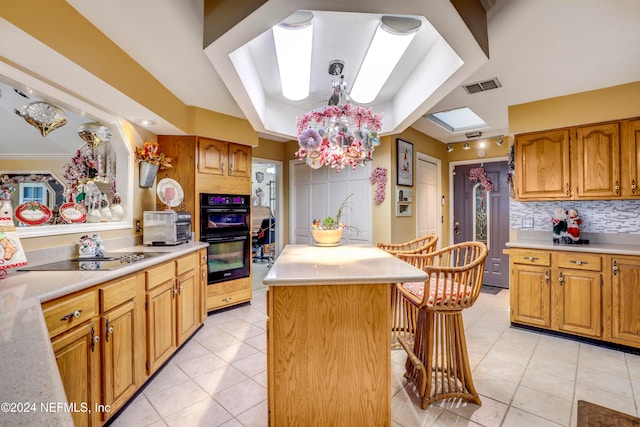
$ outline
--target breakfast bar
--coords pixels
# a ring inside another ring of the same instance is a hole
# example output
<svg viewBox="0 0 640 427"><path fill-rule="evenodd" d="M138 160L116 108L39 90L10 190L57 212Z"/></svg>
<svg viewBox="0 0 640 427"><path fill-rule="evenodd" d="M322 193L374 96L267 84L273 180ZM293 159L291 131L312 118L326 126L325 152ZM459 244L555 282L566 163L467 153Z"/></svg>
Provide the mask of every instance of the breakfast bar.
<svg viewBox="0 0 640 427"><path fill-rule="evenodd" d="M267 297L267 362L269 415L270 425L320 425L391 426L391 287L394 282L427 280L426 273L371 245L350 244L333 247L321 247L305 245L287 245L262 282L269 287Z"/></svg>

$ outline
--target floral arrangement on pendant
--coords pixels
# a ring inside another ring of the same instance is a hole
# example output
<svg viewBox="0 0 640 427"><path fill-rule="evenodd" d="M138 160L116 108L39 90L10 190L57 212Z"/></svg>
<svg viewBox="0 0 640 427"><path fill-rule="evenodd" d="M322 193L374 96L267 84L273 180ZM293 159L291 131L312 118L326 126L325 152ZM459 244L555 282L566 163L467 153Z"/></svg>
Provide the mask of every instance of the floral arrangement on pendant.
<svg viewBox="0 0 640 427"><path fill-rule="evenodd" d="M136 161L143 162L147 162L155 165L159 165L159 170L164 170L172 167L171 162L171 158L166 157L164 153L159 152L159 146L157 142L148 141L143 143L143 147L135 147L135 157Z"/></svg>
<svg viewBox="0 0 640 427"><path fill-rule="evenodd" d="M374 202L378 204L382 203L385 199L386 195L385 193L385 189L387 178L387 169L383 167L376 167L372 173L369 179L371 184L377 184L377 186L374 198Z"/></svg>
<svg viewBox="0 0 640 427"><path fill-rule="evenodd" d="M374 149L380 143L378 133L381 129L382 114L373 114L370 108L349 104L343 105L331 105L321 109L312 111L297 117L297 126L299 149L295 154L300 160L305 160L310 167L316 169L326 165L338 171L350 165L354 170L357 165L362 164L366 158L370 158Z"/></svg>

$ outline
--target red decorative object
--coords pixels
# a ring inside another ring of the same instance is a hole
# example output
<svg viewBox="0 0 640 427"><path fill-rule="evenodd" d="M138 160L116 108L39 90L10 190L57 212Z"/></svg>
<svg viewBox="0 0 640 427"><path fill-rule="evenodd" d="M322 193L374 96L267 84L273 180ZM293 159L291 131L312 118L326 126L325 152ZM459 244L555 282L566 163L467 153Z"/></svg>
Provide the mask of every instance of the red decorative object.
<svg viewBox="0 0 640 427"><path fill-rule="evenodd" d="M484 187L485 191L493 191L494 187L490 180L489 180L483 167L478 167L470 170L469 179L474 182L479 182L482 187Z"/></svg>

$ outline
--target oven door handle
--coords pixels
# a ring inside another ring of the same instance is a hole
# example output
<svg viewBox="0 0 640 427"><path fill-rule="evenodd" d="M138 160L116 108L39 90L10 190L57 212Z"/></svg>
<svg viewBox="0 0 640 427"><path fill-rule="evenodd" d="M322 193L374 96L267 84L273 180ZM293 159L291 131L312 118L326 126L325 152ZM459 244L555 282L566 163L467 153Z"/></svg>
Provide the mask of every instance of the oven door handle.
<svg viewBox="0 0 640 427"><path fill-rule="evenodd" d="M206 242L210 242L217 243L224 242L241 241L246 240L249 238L246 236L238 236L236 237L206 237L204 241Z"/></svg>
<svg viewBox="0 0 640 427"><path fill-rule="evenodd" d="M204 209L208 214L209 212L216 213L247 213L250 211L247 209L237 209L217 208L204 208Z"/></svg>

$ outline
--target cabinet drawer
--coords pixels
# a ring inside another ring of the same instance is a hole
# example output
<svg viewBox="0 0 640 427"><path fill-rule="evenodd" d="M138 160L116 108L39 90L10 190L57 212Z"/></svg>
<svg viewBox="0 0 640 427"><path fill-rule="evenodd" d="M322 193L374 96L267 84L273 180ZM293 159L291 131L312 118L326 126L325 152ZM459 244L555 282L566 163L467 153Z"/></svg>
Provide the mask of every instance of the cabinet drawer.
<svg viewBox="0 0 640 427"><path fill-rule="evenodd" d="M169 280L173 280L175 277L175 261L171 261L166 263L149 269L145 271L146 281L146 289L149 290L154 288Z"/></svg>
<svg viewBox="0 0 640 427"><path fill-rule="evenodd" d="M136 275L124 278L101 287L99 290L100 300L100 311L105 312L127 301L135 298L136 294L136 282L137 284Z"/></svg>
<svg viewBox="0 0 640 427"><path fill-rule="evenodd" d="M546 251L533 250L519 249L511 249L509 252L510 259L512 263L519 264L533 265L546 266L550 266L550 253Z"/></svg>
<svg viewBox="0 0 640 427"><path fill-rule="evenodd" d="M596 271L602 271L602 259L601 255L595 254L589 254L574 252L569 252L565 253L557 253L557 267L563 268Z"/></svg>
<svg viewBox="0 0 640 427"><path fill-rule="evenodd" d="M98 299L96 290L85 292L69 297L65 297L43 304L43 312L50 337L53 337L74 327L92 318L97 314L98 306Z"/></svg>
<svg viewBox="0 0 640 427"><path fill-rule="evenodd" d="M207 309L212 310L245 302L251 299L251 289L244 289L246 290L241 290L224 294L219 294L215 295L207 294Z"/></svg>
<svg viewBox="0 0 640 427"><path fill-rule="evenodd" d="M242 290L251 289L251 282L247 279L238 279L229 281L211 284L207 285L207 295L224 295L228 293Z"/></svg>
<svg viewBox="0 0 640 427"><path fill-rule="evenodd" d="M186 256L181 257L176 260L176 271L177 275L184 274L190 270L194 270L196 265L196 259L195 255L191 254Z"/></svg>

